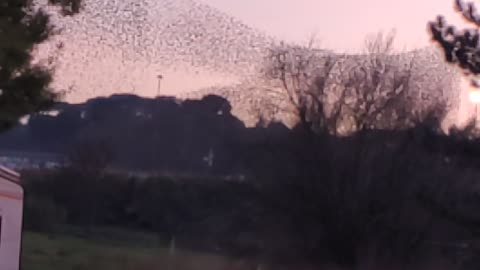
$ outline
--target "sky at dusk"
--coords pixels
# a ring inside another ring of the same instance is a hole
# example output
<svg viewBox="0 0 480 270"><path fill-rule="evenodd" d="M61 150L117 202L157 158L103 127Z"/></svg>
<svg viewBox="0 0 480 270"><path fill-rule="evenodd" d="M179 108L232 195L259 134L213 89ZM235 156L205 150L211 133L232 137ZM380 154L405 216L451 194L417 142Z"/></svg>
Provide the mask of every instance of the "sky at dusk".
<svg viewBox="0 0 480 270"><path fill-rule="evenodd" d="M439 14L444 14L449 22L457 24L461 21L458 15L453 13L453 0L401 0L396 1L378 0L238 0L85 0L85 10L73 18L58 17L55 22L64 32L38 49L38 59L44 59L53 55L58 59L53 87L58 90L70 91L65 100L72 102L81 102L89 98L101 95L106 96L116 93L129 93L145 96L155 96L159 91L157 75L163 74L160 93L166 95L180 95L211 87L231 85L250 78L256 71L272 42L281 40L306 44L313 36L318 47L340 52L356 53L361 51L366 36L381 31L387 32L396 28L396 49L405 50L429 46L429 36L426 30L427 23ZM58 43L63 43L61 52L56 50Z"/></svg>

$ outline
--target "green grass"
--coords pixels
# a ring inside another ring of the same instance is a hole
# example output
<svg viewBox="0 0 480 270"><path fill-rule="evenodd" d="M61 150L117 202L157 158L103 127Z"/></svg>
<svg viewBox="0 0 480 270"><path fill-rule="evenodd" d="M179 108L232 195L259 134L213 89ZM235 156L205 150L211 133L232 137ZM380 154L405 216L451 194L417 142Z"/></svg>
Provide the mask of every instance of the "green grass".
<svg viewBox="0 0 480 270"><path fill-rule="evenodd" d="M253 261L245 261L213 254L208 254L177 249L172 256L169 249L160 246L154 235L138 232L132 232L110 228L104 228L97 230L87 238L76 230L72 230L67 234L63 233L55 236L29 232L25 232L23 238L22 270L162 270L280 270L293 269L297 270L314 269L321 269L336 270L343 269L330 265L312 268L307 266L271 266L264 265L260 267ZM457 268L447 268L445 261L434 260L431 264L426 264L416 268L408 268L425 270L454 269ZM363 266L354 269L401 269L397 267L382 267L369 264L368 268Z"/></svg>
<svg viewBox="0 0 480 270"><path fill-rule="evenodd" d="M168 248L143 247L139 244L132 245L128 243L108 243L104 241L97 241L74 236L57 236L53 237L43 234L26 232L23 237L22 270L157 270L199 270L256 269L253 264L220 256L177 250L172 256Z"/></svg>

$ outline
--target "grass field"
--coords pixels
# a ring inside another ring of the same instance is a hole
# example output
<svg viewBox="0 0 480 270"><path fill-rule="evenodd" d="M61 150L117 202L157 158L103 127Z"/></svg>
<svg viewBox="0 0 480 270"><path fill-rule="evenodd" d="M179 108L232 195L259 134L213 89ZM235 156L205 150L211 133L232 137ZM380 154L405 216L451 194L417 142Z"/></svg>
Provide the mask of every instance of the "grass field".
<svg viewBox="0 0 480 270"><path fill-rule="evenodd" d="M255 264L227 258L221 256L197 253L187 251L177 250L172 254L170 249L150 246L144 247L138 243L117 242L117 243L84 239L80 237L70 236L51 236L36 233L26 232L23 239L22 270L157 270L226 270L230 270L257 269Z"/></svg>

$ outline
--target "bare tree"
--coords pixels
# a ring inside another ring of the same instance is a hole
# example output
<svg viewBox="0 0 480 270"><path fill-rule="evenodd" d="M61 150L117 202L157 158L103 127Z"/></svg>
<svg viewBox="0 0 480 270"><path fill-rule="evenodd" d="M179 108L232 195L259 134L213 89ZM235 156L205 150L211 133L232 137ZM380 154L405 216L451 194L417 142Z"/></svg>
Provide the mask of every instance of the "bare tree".
<svg viewBox="0 0 480 270"><path fill-rule="evenodd" d="M292 47L281 44L279 47L271 49L268 57L266 74L269 79L273 79L280 83L279 87L282 94L286 97L301 125L309 129L315 124L326 124L323 117L324 88L326 87L328 78L336 62L336 55L313 49L312 43L305 47Z"/></svg>
<svg viewBox="0 0 480 270"><path fill-rule="evenodd" d="M397 128L401 123L403 127L411 116L411 111L406 106L410 81L415 57L409 58L406 67L401 67L397 56L393 55L394 32L385 36L381 33L366 39L365 44L365 54L357 56L347 56L337 55L324 51L316 50L310 47L294 47L282 46L272 49L269 58L268 78L278 81L280 90L288 100L299 120L302 125L310 129L327 127L330 132L337 134L343 124L349 124L348 131L361 130L368 128Z"/></svg>
<svg viewBox="0 0 480 270"><path fill-rule="evenodd" d="M271 184L273 190L275 207L282 209L302 226L307 234L306 249L316 248L323 240L336 260L354 263L359 256L358 249L393 247L392 241L402 252L411 253L414 247L418 247L425 242L420 236L431 227L428 217L413 224L404 221L410 209L415 209L413 195L419 188L419 184L408 169L417 161L411 157L419 154L406 132L362 132L346 138L336 136L343 124L349 124L348 131L364 131L377 128L394 129L407 126L409 121L414 121L416 116L411 107L415 104L409 100L415 55L395 55L393 51L394 33L386 35L380 34L366 38L364 55L338 55L305 47L281 47L272 49L269 58L268 77L279 84L273 86L284 95L298 117L299 123L309 136L294 137L292 145L275 145L266 150L274 152L277 162L283 154L287 156L278 170L289 176L278 175ZM384 242L382 234L394 236L390 231L404 230L402 238ZM319 234L322 229L325 235Z"/></svg>
<svg viewBox="0 0 480 270"><path fill-rule="evenodd" d="M354 121L354 129L358 131L370 128L397 128L404 123L398 118L408 118L405 114L405 110L399 111L405 108L406 103L404 98L405 94L408 90L414 62L414 57L408 60L407 66L404 71L399 68L399 64L392 55L395 36L393 32L386 36L381 33L366 39L365 44L366 55L360 65L348 79L348 83L347 87L351 89L348 99L342 101L349 111ZM388 127L384 124L389 123Z"/></svg>

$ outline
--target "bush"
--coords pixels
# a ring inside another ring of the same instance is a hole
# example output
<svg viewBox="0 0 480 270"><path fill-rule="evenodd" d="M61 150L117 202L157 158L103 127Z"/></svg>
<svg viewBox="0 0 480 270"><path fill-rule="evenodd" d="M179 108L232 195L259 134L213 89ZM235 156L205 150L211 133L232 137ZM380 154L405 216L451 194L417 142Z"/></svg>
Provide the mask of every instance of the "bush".
<svg viewBox="0 0 480 270"><path fill-rule="evenodd" d="M419 125L411 129L399 131L364 130L348 137L338 137L325 133L310 134L295 129L287 136L272 143L240 148L256 178L241 182L229 182L222 179L204 179L155 177L141 180L109 175L86 179L67 171L26 180L26 227L35 230L51 230L51 226L64 222L78 226L113 226L129 229L153 231L160 236L159 241L166 243L174 237L177 246L225 253L240 257L259 257L277 262L321 264L327 262L346 265L357 265L367 258L407 265L421 262L433 253L440 257L441 246L432 243L454 243L475 242L480 224L480 216L475 213L480 203L475 181L480 175L477 159L480 155L479 141L457 131L447 135L430 125Z"/></svg>
<svg viewBox="0 0 480 270"><path fill-rule="evenodd" d="M52 233L58 229L58 227L64 224L66 220L66 212L64 208L57 204L50 198L39 197L39 196L32 194L28 194L25 196L24 217L24 228L31 231Z"/></svg>

